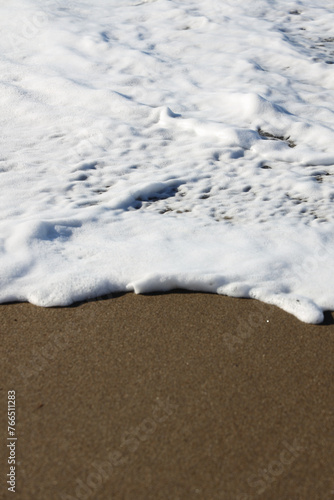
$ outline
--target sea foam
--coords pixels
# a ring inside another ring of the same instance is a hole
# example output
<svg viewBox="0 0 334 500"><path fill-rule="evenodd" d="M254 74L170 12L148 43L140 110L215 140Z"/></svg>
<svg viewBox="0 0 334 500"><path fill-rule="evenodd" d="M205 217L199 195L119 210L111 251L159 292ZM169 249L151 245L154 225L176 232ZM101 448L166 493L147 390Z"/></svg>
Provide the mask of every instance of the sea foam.
<svg viewBox="0 0 334 500"><path fill-rule="evenodd" d="M107 0L68 2L60 0L21 0L1 7L0 96L2 141L0 153L0 302L27 301L44 307L64 305L114 292L127 291L142 293L182 288L241 297L250 297L276 305L308 323L321 323L324 310L334 309L334 180L334 12L330 0L279 1L259 0L250 7L240 0L163 0L136 2Z"/></svg>

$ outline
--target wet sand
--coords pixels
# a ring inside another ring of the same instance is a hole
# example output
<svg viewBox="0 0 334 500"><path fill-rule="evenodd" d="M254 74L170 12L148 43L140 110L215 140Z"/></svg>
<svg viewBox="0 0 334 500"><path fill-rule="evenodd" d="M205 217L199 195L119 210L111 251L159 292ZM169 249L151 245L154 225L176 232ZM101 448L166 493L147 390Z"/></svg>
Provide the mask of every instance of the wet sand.
<svg viewBox="0 0 334 500"><path fill-rule="evenodd" d="M142 296L127 294L64 308L43 309L27 304L0 305L1 337L1 483L0 498L43 500L63 499L130 500L252 500L334 500L334 314L326 313L325 325L306 325L275 307L254 301L197 293L175 292L170 294ZM16 496L7 491L7 394L9 390L16 390Z"/></svg>

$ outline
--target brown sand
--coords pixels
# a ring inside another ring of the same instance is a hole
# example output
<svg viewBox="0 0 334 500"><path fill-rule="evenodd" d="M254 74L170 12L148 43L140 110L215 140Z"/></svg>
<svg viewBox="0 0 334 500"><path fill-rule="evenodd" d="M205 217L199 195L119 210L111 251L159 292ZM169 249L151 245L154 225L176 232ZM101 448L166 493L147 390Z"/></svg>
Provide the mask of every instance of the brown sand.
<svg viewBox="0 0 334 500"><path fill-rule="evenodd" d="M326 325L317 326L304 324L278 309L252 300L242 300L206 294L177 292L164 295L138 296L127 294L111 299L81 304L74 307L45 309L26 304L0 305L1 341L1 498L44 500L62 499L151 500L251 500L327 500L334 499L334 335L333 314L326 314ZM16 390L17 409L16 494L8 493L6 483L7 466L6 430L7 390Z"/></svg>

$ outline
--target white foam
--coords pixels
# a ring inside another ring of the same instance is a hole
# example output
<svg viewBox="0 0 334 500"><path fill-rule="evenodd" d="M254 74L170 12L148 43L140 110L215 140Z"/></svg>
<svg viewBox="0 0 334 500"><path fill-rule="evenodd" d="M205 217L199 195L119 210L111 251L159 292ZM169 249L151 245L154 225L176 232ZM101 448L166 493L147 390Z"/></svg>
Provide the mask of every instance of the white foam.
<svg viewBox="0 0 334 500"><path fill-rule="evenodd" d="M1 7L0 95L2 142L0 153L0 273L1 279L0 302L26 300L41 306L64 305L116 291L133 290L137 293L184 288L241 297L251 297L274 304L307 322L320 323L325 309L334 309L333 201L334 197L334 16L330 0L313 3L309 0L272 2L259 0L251 8L240 0L219 2L214 0L120 2L103 0L78 2L23 0Z"/></svg>

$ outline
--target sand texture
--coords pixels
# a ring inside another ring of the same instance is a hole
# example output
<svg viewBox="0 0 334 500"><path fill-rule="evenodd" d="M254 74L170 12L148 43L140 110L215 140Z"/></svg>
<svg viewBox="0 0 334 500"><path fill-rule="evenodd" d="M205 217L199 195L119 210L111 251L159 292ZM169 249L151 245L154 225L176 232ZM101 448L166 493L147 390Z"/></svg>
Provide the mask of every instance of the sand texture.
<svg viewBox="0 0 334 500"><path fill-rule="evenodd" d="M324 326L304 324L277 308L259 302L197 293L174 292L169 294L142 296L127 294L65 308L40 308L24 303L0 306L1 341L1 498L23 500L89 499L100 500L254 500L329 500L334 497L334 402L333 379L334 337L333 314L327 312ZM16 390L17 433L16 496L7 491L6 415L8 390Z"/></svg>

